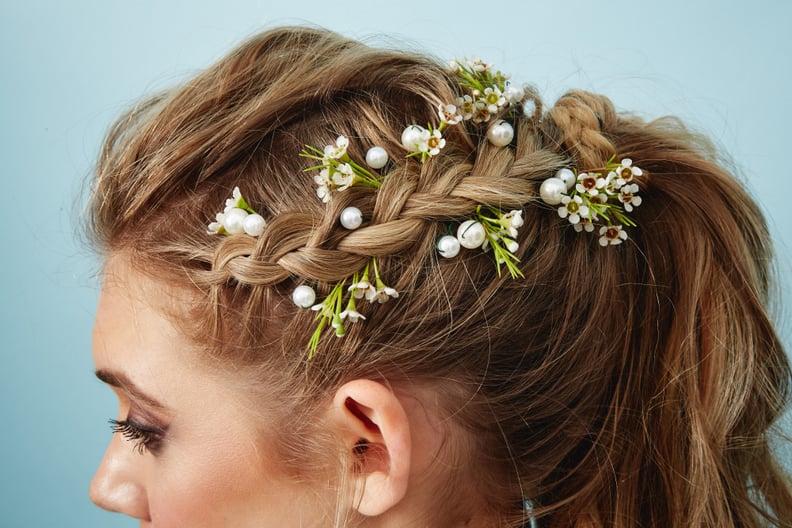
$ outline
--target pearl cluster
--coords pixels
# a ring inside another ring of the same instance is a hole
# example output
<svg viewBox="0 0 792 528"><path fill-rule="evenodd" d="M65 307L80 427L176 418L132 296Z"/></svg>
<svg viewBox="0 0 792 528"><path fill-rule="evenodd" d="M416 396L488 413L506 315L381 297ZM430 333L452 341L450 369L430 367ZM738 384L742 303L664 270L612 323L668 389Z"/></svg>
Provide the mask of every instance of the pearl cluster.
<svg viewBox="0 0 792 528"><path fill-rule="evenodd" d="M523 225L522 211L516 210L506 214L500 214L500 219L496 229L490 228L489 234L485 223L477 219L469 219L462 222L458 227L455 235L445 235L440 238L436 245L439 254L445 258L455 258L463 247L467 249L486 248L489 242L499 240L504 242L508 251L513 252L517 250L518 246L515 240L517 233L517 229Z"/></svg>
<svg viewBox="0 0 792 528"><path fill-rule="evenodd" d="M246 234L254 237L258 237L263 233L266 226L266 222L264 218L251 209L242 196L239 187L235 187L232 194L232 198L226 200L226 206L223 212L217 214L215 221L208 224L208 234L222 234L231 235Z"/></svg>
<svg viewBox="0 0 792 528"><path fill-rule="evenodd" d="M560 204L564 195L574 187L577 177L572 170L565 168L558 170L555 176L544 180L540 186L540 196L543 201L550 205L556 205Z"/></svg>
<svg viewBox="0 0 792 528"><path fill-rule="evenodd" d="M244 210L239 208L232 208L225 214L223 226L228 233L232 235L244 233L255 237L259 236L263 233L266 223L263 217L255 213L251 214Z"/></svg>

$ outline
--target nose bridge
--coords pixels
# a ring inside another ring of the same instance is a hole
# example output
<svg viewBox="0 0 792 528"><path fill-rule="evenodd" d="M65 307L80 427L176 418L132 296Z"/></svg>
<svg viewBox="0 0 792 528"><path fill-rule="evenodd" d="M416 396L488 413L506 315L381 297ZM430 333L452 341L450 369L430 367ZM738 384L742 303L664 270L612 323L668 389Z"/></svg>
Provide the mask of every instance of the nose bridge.
<svg viewBox="0 0 792 528"><path fill-rule="evenodd" d="M145 487L144 456L139 453L120 435L116 434L111 440L100 464L91 482L89 493L91 500L98 506L109 511L119 512L141 520L149 520L147 492Z"/></svg>

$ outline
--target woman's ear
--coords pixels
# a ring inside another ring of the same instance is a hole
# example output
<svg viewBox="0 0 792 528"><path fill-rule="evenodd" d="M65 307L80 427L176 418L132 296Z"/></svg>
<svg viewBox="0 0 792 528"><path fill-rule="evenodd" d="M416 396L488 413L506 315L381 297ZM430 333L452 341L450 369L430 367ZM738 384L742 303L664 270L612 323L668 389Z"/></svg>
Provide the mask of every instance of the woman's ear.
<svg viewBox="0 0 792 528"><path fill-rule="evenodd" d="M359 379L348 382L338 389L332 401L331 423L335 424L347 453L354 461L352 478L355 484L355 508L361 515L374 516L382 514L400 502L406 494L411 464L411 441L410 424L404 407L392 390L380 383L370 380Z"/></svg>

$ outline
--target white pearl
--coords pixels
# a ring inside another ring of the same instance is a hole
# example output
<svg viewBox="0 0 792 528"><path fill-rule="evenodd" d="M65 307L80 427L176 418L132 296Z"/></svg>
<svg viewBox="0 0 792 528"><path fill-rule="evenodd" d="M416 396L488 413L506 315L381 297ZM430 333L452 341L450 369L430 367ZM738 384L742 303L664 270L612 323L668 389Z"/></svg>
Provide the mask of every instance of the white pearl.
<svg viewBox="0 0 792 528"><path fill-rule="evenodd" d="M565 183L567 190L570 190L576 183L577 179L573 171L567 168L562 168L557 171L555 177L559 179Z"/></svg>
<svg viewBox="0 0 792 528"><path fill-rule="evenodd" d="M541 199L546 203L550 205L556 205L561 203L562 196L567 190L566 184L560 178L551 177L542 182L539 190Z"/></svg>
<svg viewBox="0 0 792 528"><path fill-rule="evenodd" d="M494 146L503 147L509 145L514 137L514 130L511 124L503 120L499 120L487 130L487 138Z"/></svg>
<svg viewBox="0 0 792 528"><path fill-rule="evenodd" d="M316 293L312 287L305 285L300 285L295 288L292 294L292 301L298 306L302 308L309 308L314 305L316 298Z"/></svg>
<svg viewBox="0 0 792 528"><path fill-rule="evenodd" d="M482 246L486 238L486 233L483 225L479 222L475 220L468 220L459 225L457 232L457 238L462 246L469 249L473 249Z"/></svg>
<svg viewBox="0 0 792 528"><path fill-rule="evenodd" d="M233 208L226 212L225 215L223 225L225 229L229 234L234 235L243 233L244 229L243 225L248 213L240 208Z"/></svg>
<svg viewBox="0 0 792 528"><path fill-rule="evenodd" d="M425 129L418 125L409 125L404 130L401 137L401 142L405 149L411 152L415 151L420 142Z"/></svg>
<svg viewBox="0 0 792 528"><path fill-rule="evenodd" d="M347 229L352 230L357 229L361 225L363 220L362 213L357 207L351 206L342 210L340 217L340 224Z"/></svg>
<svg viewBox="0 0 792 528"><path fill-rule="evenodd" d="M456 237L449 235L445 235L438 240L437 244L437 248L440 255L445 258L452 258L458 255L460 250L460 242Z"/></svg>
<svg viewBox="0 0 792 528"><path fill-rule="evenodd" d="M387 163L389 158L387 153L384 148L378 146L374 146L367 151L366 158L366 162L371 168L376 169L380 169L384 167Z"/></svg>
<svg viewBox="0 0 792 528"><path fill-rule="evenodd" d="M266 226L266 221L261 215L253 213L244 218L243 224L243 228L245 233L251 236L256 237L260 236L263 232Z"/></svg>

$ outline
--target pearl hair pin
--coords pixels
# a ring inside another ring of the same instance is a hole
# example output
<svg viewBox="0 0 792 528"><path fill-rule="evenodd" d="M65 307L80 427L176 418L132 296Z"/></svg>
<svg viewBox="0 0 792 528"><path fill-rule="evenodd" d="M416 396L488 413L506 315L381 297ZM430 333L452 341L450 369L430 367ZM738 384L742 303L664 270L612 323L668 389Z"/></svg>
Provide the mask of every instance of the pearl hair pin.
<svg viewBox="0 0 792 528"><path fill-rule="evenodd" d="M351 206L342 210L340 217L340 222L343 227L349 230L357 229L362 223L363 219L362 212L357 207Z"/></svg>
<svg viewBox="0 0 792 528"><path fill-rule="evenodd" d="M459 240L457 237L450 235L445 235L438 240L437 245L438 253L445 258L454 258L459 254L461 245Z"/></svg>
<svg viewBox="0 0 792 528"><path fill-rule="evenodd" d="M486 239L486 232L483 226L480 222L471 219L463 222L459 225L457 232L457 238L461 246L470 249L481 247Z"/></svg>
<svg viewBox="0 0 792 528"><path fill-rule="evenodd" d="M504 147L510 144L514 137L514 130L512 125L504 120L500 120L487 130L487 138L492 144L498 147Z"/></svg>
<svg viewBox="0 0 792 528"><path fill-rule="evenodd" d="M295 288L292 294L292 300L298 307L306 309L311 307L314 305L316 298L315 290L311 287L306 285L300 285Z"/></svg>
<svg viewBox="0 0 792 528"><path fill-rule="evenodd" d="M374 146L367 151L366 156L366 161L367 165L374 169L381 169L388 163L389 159L388 155L384 148L378 146Z"/></svg>

